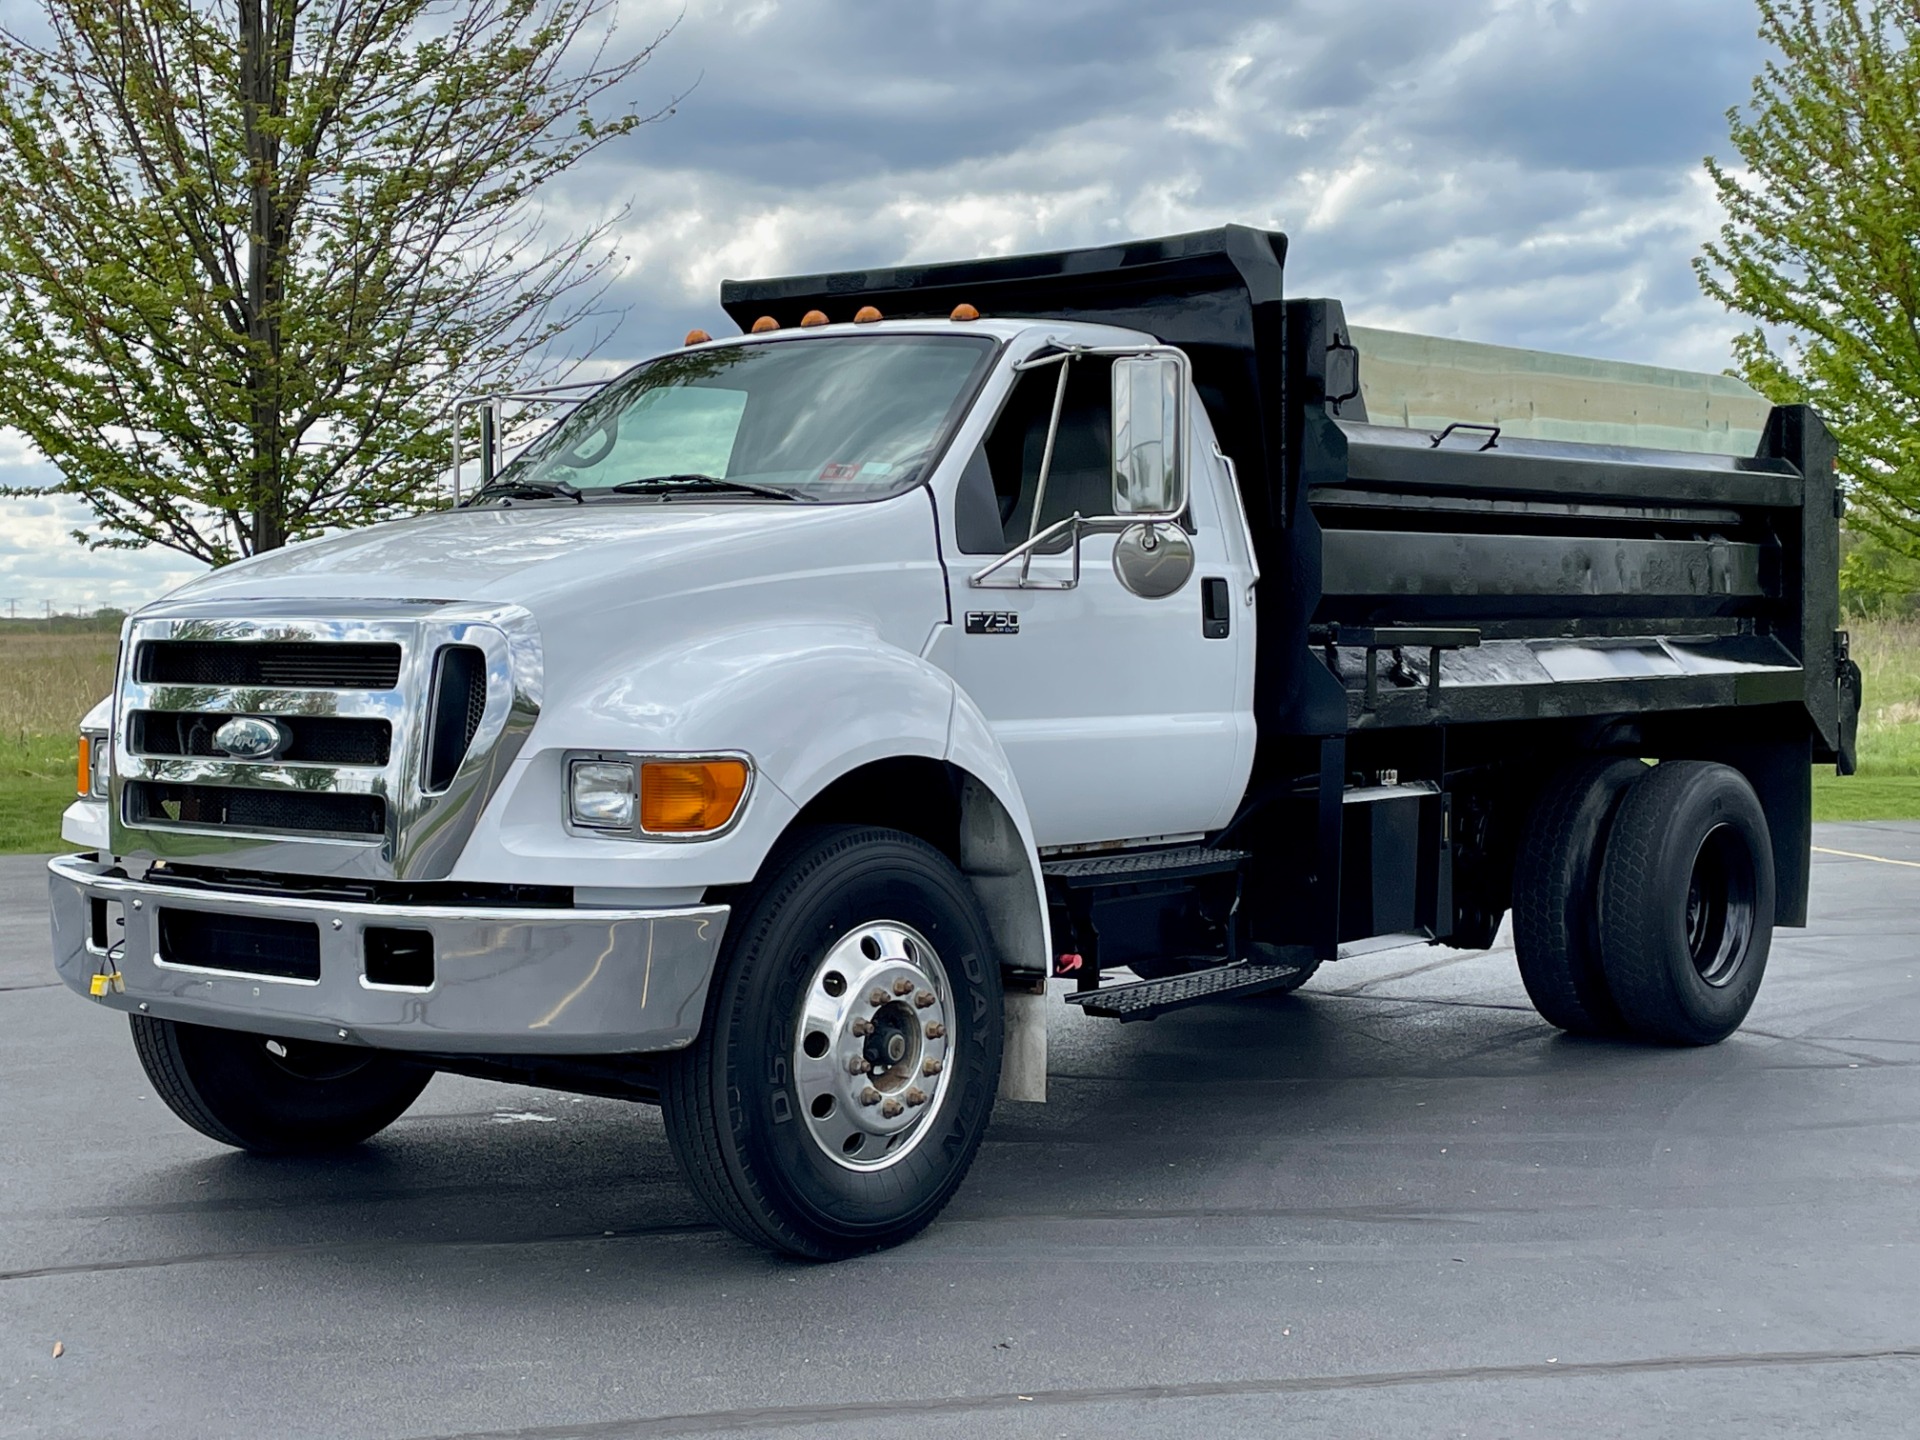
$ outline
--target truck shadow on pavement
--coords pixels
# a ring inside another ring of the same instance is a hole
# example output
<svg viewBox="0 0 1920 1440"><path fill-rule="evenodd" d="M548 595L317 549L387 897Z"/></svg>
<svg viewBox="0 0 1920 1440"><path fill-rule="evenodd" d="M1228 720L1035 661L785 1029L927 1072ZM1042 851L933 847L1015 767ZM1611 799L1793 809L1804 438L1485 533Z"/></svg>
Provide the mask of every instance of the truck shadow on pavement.
<svg viewBox="0 0 1920 1440"><path fill-rule="evenodd" d="M1374 997L1351 986L1197 1008L1129 1027L1069 1014L1055 1028L1047 1105L1001 1104L973 1172L946 1213L913 1247L994 1246L996 1234L1127 1220L1233 1215L1272 1220L1400 1219L1481 1205L1522 1151L1531 1170L1572 1155L1639 1165L1709 1078L1744 1060L1739 1038L1712 1051L1676 1051L1563 1037L1505 999ZM238 1259L404 1271L409 1285L478 1282L491 1267L550 1276L615 1265L622 1273L749 1272L785 1266L715 1227L676 1171L656 1109L439 1076L415 1110L374 1141L333 1158L267 1159L223 1152L130 1172L70 1218L116 1222L140 1237L132 1267Z"/></svg>

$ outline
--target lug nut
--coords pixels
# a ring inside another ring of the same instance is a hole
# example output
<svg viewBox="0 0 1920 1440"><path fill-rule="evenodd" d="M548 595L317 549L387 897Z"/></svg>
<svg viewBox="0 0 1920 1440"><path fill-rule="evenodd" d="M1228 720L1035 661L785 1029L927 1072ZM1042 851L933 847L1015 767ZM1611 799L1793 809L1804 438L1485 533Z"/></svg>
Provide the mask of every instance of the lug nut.
<svg viewBox="0 0 1920 1440"><path fill-rule="evenodd" d="M868 1063L864 1057L857 1056L847 1060L847 1069L850 1074L862 1074L868 1071Z"/></svg>
<svg viewBox="0 0 1920 1440"><path fill-rule="evenodd" d="M861 1105L870 1107L879 1103L882 1098L881 1092L870 1085L863 1088L858 1098Z"/></svg>
<svg viewBox="0 0 1920 1440"><path fill-rule="evenodd" d="M924 1076L932 1076L938 1074L943 1069L943 1063L939 1059L928 1058L923 1061L922 1072Z"/></svg>
<svg viewBox="0 0 1920 1440"><path fill-rule="evenodd" d="M932 1022L926 1026L924 1032L928 1039L940 1039L944 1037L946 1032L944 1024L939 1022Z"/></svg>
<svg viewBox="0 0 1920 1440"><path fill-rule="evenodd" d="M894 995L903 997L913 990L913 982L903 977L893 982L892 990Z"/></svg>
<svg viewBox="0 0 1920 1440"><path fill-rule="evenodd" d="M922 990L915 995L914 1002L916 1008L923 1009L928 1008L935 1003L936 997L932 991Z"/></svg>
<svg viewBox="0 0 1920 1440"><path fill-rule="evenodd" d="M887 1099L881 1108L881 1113L884 1118L891 1119L896 1118L903 1113L904 1107L898 1099Z"/></svg>
<svg viewBox="0 0 1920 1440"><path fill-rule="evenodd" d="M871 1020L864 1018L855 1018L852 1022L850 1028L853 1035L857 1037L863 1037L874 1033L875 1026Z"/></svg>
<svg viewBox="0 0 1920 1440"><path fill-rule="evenodd" d="M869 1004L876 1008L885 1005L889 999L887 992L883 989L876 987L867 997Z"/></svg>
<svg viewBox="0 0 1920 1440"><path fill-rule="evenodd" d="M915 1086L907 1090L904 1097L907 1105L917 1107L926 1103L927 1097L925 1093Z"/></svg>

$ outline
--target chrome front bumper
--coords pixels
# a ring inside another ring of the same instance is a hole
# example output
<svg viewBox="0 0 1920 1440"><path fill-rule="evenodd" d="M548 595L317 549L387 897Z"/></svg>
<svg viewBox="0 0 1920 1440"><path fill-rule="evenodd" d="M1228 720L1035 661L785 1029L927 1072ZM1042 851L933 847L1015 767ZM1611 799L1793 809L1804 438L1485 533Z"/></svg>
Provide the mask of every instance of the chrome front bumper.
<svg viewBox="0 0 1920 1440"><path fill-rule="evenodd" d="M401 1050L470 1054L607 1054L677 1049L694 1039L729 912L726 906L657 910L408 907L194 890L127 879L94 856L60 856L49 862L55 966L66 985L86 996L96 975L118 970L121 986L96 997L111 1008L249 1032ZM158 913L164 909L313 924L320 940L319 979L299 980L205 968L159 954ZM370 925L429 931L433 935L434 982L425 988L373 985L365 978L363 933ZM106 950L95 944L95 902L104 902L113 923Z"/></svg>

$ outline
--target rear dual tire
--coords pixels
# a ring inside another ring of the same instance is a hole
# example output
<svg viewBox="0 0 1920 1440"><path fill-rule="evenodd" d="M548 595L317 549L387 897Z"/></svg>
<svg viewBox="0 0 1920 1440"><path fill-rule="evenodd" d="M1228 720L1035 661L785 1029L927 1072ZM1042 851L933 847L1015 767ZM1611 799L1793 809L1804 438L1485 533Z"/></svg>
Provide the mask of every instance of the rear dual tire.
<svg viewBox="0 0 1920 1440"><path fill-rule="evenodd" d="M1656 767L1627 790L1609 836L1600 887L1601 934L1608 986L1631 1032L1643 1038L1673 1044L1714 1044L1739 1028L1757 996L1769 956L1775 904L1771 843L1762 807L1745 777L1725 766L1695 762L1669 762Z"/></svg>
<svg viewBox="0 0 1920 1440"><path fill-rule="evenodd" d="M1569 1032L1592 1035L1624 1034L1664 1044L1714 1044L1740 1027L1758 992L1769 954L1775 892L1771 844L1763 810L1748 781L1730 766L1694 761L1671 761L1649 768L1632 761L1595 758L1572 765L1551 781L1536 802L1515 871L1514 937L1523 982L1542 1017Z"/></svg>

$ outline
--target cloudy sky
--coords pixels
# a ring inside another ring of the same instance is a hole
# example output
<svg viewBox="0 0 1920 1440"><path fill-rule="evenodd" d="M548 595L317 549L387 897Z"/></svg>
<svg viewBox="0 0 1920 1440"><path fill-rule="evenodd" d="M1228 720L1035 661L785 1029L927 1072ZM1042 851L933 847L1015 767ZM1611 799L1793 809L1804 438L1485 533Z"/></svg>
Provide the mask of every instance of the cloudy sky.
<svg viewBox="0 0 1920 1440"><path fill-rule="evenodd" d="M633 103L647 111L685 90L676 114L604 151L549 198L556 214L596 215L627 204L601 358L634 359L673 344L695 323L726 333L716 294L722 278L1050 248L1241 221L1290 233L1289 290L1339 297L1357 323L1718 371L1737 323L1699 296L1688 262L1719 221L1700 160L1728 152L1724 117L1764 61L1751 0L812 0L686 0L684 19L634 81ZM17 598L21 611L146 601L197 570L172 552L92 554L65 537L85 516L53 501L0 500L0 605ZM621 33L638 43L681 14L680 0L621 0ZM0 431L0 482L34 482L49 473L18 438Z"/></svg>

